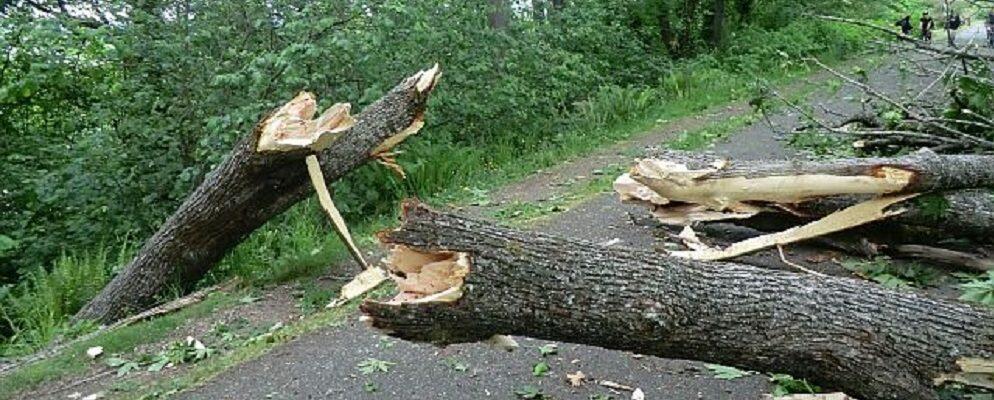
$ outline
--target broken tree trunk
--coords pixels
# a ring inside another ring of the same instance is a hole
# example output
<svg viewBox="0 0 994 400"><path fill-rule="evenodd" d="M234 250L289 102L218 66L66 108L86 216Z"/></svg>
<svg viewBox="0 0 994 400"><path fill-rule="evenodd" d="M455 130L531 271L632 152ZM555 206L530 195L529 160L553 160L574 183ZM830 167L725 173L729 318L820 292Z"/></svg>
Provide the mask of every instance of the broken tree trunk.
<svg viewBox="0 0 994 400"><path fill-rule="evenodd" d="M523 232L432 211L415 203L407 203L403 227L380 235L381 241L394 247L389 266L397 276L402 295L390 302L366 301L360 306L370 324L397 337L440 344L479 341L496 334L521 335L550 340L561 340L664 357L692 359L764 371L788 373L866 399L938 399L935 383L992 377L982 372L994 355L994 312L905 291L895 291L852 279L793 274L728 263L700 262L528 232Z"/></svg>
<svg viewBox="0 0 994 400"><path fill-rule="evenodd" d="M890 236L907 238L934 237L936 230L951 236L989 242L994 235L994 192L985 188L994 185L994 165L990 156L940 156L928 151L898 158L840 160L824 162L745 162L713 161L703 156L677 152L664 152L653 159L640 161L630 174L623 175L614 183L623 200L646 205L660 221L669 225L685 225L701 222L736 220L750 226L774 221L780 230L810 222L882 195L931 191L937 191L891 207L902 211L889 213L887 219L873 224L874 229L885 224Z"/></svg>
<svg viewBox="0 0 994 400"><path fill-rule="evenodd" d="M701 206L713 212L730 212L740 215L753 215L759 211L757 204L790 205L825 197L843 195L877 195L919 193L994 186L994 156L968 155L940 155L930 152L920 152L915 154L896 158L864 158L823 161L737 162L720 161L708 166L694 165L700 160L669 156L663 159L642 160L627 176L650 189L658 197L652 202L661 205L675 203Z"/></svg>
<svg viewBox="0 0 994 400"><path fill-rule="evenodd" d="M229 251L256 229L311 194L313 190L304 161L305 157L316 153L320 160L321 172L332 182L373 158L386 158L390 149L421 128L428 98L440 73L436 67L407 78L358 115L352 128L328 135L307 136L315 125L336 123L323 117L311 122L314 105L299 97L259 124L249 136L237 143L224 162L218 166L144 245L135 258L91 301L74 318L110 322L149 307L170 283L190 284L196 282Z"/></svg>

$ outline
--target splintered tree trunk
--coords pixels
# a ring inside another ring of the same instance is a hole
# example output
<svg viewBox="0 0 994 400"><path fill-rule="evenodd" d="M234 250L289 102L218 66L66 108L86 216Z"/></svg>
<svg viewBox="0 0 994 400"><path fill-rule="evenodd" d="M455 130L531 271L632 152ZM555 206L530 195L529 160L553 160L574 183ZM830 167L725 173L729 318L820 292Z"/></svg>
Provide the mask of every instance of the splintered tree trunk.
<svg viewBox="0 0 994 400"><path fill-rule="evenodd" d="M443 344L477 341L495 334L521 335L550 340L560 340L665 357L706 361L762 371L786 373L865 399L938 399L934 383L992 376L985 372L994 356L994 312L954 302L942 301L908 291L894 291L857 280L779 272L730 263L700 262L528 232L523 232L433 211L408 202L402 228L381 234L381 241L394 247L389 262L403 294L388 303L368 300L360 306L369 324L399 338Z"/></svg>
<svg viewBox="0 0 994 400"><path fill-rule="evenodd" d="M274 115L263 120L250 135L239 142L225 159L144 245L133 260L91 301L74 318L110 322L149 307L170 283L191 284L203 277L225 254L259 227L311 194L313 190L304 161L306 156L315 152L310 149L286 149L265 131L273 119L284 115ZM335 180L375 157L384 157L384 153L421 127L428 97L435 85L438 69L431 69L406 79L358 115L353 126L339 135L330 146L318 152L322 173L330 180ZM276 128L301 131L306 122L298 118Z"/></svg>
<svg viewBox="0 0 994 400"><path fill-rule="evenodd" d="M889 218L887 222L905 226L938 228L978 238L994 233L994 193L985 188L994 186L994 157L973 155L937 155L927 151L903 157L780 162L756 161L719 161L699 155L667 151L649 160L642 160L631 171L618 179L614 185L624 200L644 204L664 223L675 225L722 220L741 220L765 213L778 213L792 224L807 218L819 218L878 196L914 193L932 193L896 205L905 211Z"/></svg>

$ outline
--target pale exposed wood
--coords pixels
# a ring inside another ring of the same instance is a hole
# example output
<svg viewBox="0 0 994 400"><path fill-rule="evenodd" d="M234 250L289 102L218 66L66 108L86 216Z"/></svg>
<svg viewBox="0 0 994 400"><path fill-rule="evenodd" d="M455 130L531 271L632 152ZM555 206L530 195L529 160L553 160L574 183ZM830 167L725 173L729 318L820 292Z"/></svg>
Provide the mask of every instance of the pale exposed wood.
<svg viewBox="0 0 994 400"><path fill-rule="evenodd" d="M335 230L337 234L343 242L354 260L364 269L369 269L370 267L363 257L360 251L356 245L348 229L347 225L333 201L322 173L319 161L315 155L310 155L306 157L307 169L312 183L318 196L320 205L332 222Z"/></svg>
<svg viewBox="0 0 994 400"><path fill-rule="evenodd" d="M321 151L327 148L346 131L355 125L355 121L349 114L351 107L349 103L338 103L330 107L317 119L312 119L316 111L316 100L312 93L302 91L298 96L283 106L263 122L256 148L257 152L283 152L307 149L314 151Z"/></svg>
<svg viewBox="0 0 994 400"><path fill-rule="evenodd" d="M372 267L364 270L351 281L341 288L339 296L325 307L327 308L333 308L344 304L369 292L388 280L388 274L379 267Z"/></svg>
<svg viewBox="0 0 994 400"><path fill-rule="evenodd" d="M827 235L863 225L899 214L904 211L889 209L894 205L914 197L917 195L900 195L898 196L887 196L870 200L831 214L819 220L804 225L779 232L745 240L734 244L725 249L671 252L671 255L688 259L713 261L730 259L764 249L794 243Z"/></svg>

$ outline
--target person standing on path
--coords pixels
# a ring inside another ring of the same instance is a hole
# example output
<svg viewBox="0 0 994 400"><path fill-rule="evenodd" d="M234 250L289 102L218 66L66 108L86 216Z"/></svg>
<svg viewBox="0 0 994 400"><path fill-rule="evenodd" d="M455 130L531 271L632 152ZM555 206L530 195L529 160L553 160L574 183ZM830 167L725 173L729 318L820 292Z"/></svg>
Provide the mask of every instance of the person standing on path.
<svg viewBox="0 0 994 400"><path fill-rule="evenodd" d="M932 38L932 33L931 31L934 27L934 21L931 17L927 11L922 14L920 21L921 25L921 39L927 42L931 42Z"/></svg>
<svg viewBox="0 0 994 400"><path fill-rule="evenodd" d="M994 8L988 14L985 23L988 44L994 49Z"/></svg>
<svg viewBox="0 0 994 400"><path fill-rule="evenodd" d="M908 15L898 21L895 25L900 27L902 34L906 36L910 36L912 32L913 28L912 24L910 21L911 16Z"/></svg>
<svg viewBox="0 0 994 400"><path fill-rule="evenodd" d="M948 43L951 47L957 47L955 43L956 34L956 30L960 28L962 24L962 20L958 14L950 14L947 18L946 23L946 27Z"/></svg>

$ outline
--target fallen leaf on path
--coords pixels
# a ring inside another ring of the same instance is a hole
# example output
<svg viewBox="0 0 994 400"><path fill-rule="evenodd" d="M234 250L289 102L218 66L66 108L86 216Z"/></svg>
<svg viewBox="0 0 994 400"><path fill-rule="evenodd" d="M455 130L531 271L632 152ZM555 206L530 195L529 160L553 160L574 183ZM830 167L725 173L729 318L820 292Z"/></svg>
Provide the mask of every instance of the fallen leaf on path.
<svg viewBox="0 0 994 400"><path fill-rule="evenodd" d="M99 346L94 346L96 347L91 347L86 350L86 354L92 359L94 359L99 356L103 353L103 347Z"/></svg>
<svg viewBox="0 0 994 400"><path fill-rule="evenodd" d="M636 389L632 387L611 381L606 380L602 380L597 383L600 385L607 388L631 392Z"/></svg>
<svg viewBox="0 0 994 400"><path fill-rule="evenodd" d="M569 381L570 385L574 387L578 387L582 386L586 378L585 374L581 371L574 372L576 373L566 375L568 381Z"/></svg>

